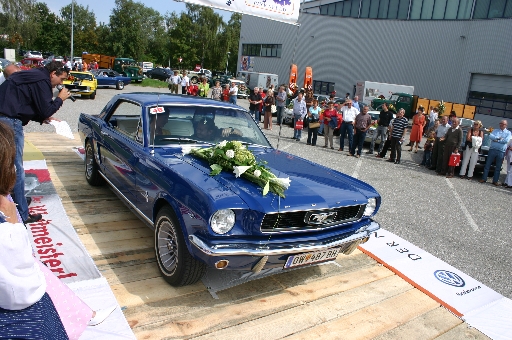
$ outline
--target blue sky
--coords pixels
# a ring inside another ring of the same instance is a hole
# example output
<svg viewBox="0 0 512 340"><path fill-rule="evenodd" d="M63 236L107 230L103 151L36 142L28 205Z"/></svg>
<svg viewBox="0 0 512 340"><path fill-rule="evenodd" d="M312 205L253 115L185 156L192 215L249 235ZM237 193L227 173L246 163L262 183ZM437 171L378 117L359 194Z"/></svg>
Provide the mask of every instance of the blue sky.
<svg viewBox="0 0 512 340"><path fill-rule="evenodd" d="M107 23L109 22L109 18L115 5L115 0L76 0L75 3L84 7L89 6L89 10L95 12L97 24L101 22ZM167 12L174 12L179 13L186 10L185 4L181 2L176 2L172 0L147 0L141 1L133 0L136 2L141 2L147 7L152 8L159 11L162 16ZM48 6L50 10L57 14L59 14L61 8L72 2L70 1L46 0L45 2ZM219 10L215 10L216 13L220 14L225 22L227 22L231 16L231 12Z"/></svg>

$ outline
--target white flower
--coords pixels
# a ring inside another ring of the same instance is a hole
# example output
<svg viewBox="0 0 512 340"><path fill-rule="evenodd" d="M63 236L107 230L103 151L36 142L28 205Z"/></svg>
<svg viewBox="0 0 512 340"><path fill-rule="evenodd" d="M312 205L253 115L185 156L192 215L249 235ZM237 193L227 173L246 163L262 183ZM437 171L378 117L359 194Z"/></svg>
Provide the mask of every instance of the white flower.
<svg viewBox="0 0 512 340"><path fill-rule="evenodd" d="M225 140L223 141L218 143L218 147L222 148L226 146L227 144L227 140Z"/></svg>
<svg viewBox="0 0 512 340"><path fill-rule="evenodd" d="M236 153L232 150L227 150L226 152L226 156L229 158L234 158L235 154Z"/></svg>
<svg viewBox="0 0 512 340"><path fill-rule="evenodd" d="M198 149L200 148L188 145L184 145L186 146L182 146L182 151L183 155L186 155L190 153L192 149L193 150Z"/></svg>
<svg viewBox="0 0 512 340"><path fill-rule="evenodd" d="M261 173L261 171L259 170L255 170L253 174L255 177L260 177Z"/></svg>
<svg viewBox="0 0 512 340"><path fill-rule="evenodd" d="M290 185L291 180L288 178L273 178L275 179L271 179L271 181L275 182L286 189L288 189Z"/></svg>
<svg viewBox="0 0 512 340"><path fill-rule="evenodd" d="M234 166L233 169L234 169L235 177L237 178L239 177L249 169L252 167L250 166ZM227 150L230 151L232 150Z"/></svg>

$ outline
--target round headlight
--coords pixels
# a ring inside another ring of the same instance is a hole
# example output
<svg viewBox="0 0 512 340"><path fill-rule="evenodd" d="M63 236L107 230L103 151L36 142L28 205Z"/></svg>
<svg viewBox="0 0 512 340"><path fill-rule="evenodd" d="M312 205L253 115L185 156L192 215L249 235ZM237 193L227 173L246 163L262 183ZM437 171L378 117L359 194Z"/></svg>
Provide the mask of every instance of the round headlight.
<svg viewBox="0 0 512 340"><path fill-rule="evenodd" d="M228 209L219 210L212 215L210 224L213 231L218 234L224 234L230 231L233 227L235 223L235 214L232 210Z"/></svg>
<svg viewBox="0 0 512 340"><path fill-rule="evenodd" d="M372 216L374 213L377 205L377 201L376 198L369 198L365 209L363 215L366 216Z"/></svg>

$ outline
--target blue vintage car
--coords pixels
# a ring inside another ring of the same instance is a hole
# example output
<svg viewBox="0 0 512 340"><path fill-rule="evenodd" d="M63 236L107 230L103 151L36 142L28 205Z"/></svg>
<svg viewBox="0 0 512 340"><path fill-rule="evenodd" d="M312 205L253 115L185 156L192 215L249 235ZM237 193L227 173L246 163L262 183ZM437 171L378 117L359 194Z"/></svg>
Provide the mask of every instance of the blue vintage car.
<svg viewBox="0 0 512 340"><path fill-rule="evenodd" d="M90 71L96 76L98 87L106 87L115 86L119 90L124 89L125 85L130 84L131 78L122 75L115 71L111 69L99 69Z"/></svg>
<svg viewBox="0 0 512 340"><path fill-rule="evenodd" d="M273 148L248 112L240 107L212 100L186 96L152 93L127 93L115 95L98 116L81 114L78 129L86 151L85 176L90 185L100 185L107 182L121 199L149 226L155 230L155 252L160 271L167 282L176 286L192 284L201 278L208 266L219 270L258 271L269 268L292 268L332 260L340 253L349 254L373 232L379 229L379 224L372 219L381 204L381 197L373 187L355 178ZM252 182L225 170L211 177L209 163L186 152L191 148L207 148L224 140L238 140L278 178L289 178L291 181L284 198L270 192L264 196L261 187Z"/></svg>

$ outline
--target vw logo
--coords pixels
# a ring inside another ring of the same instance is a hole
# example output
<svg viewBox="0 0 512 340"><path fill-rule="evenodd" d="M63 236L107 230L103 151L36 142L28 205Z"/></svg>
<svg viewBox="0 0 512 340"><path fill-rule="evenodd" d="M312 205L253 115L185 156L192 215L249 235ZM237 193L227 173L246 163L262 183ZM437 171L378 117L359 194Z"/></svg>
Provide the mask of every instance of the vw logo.
<svg viewBox="0 0 512 340"><path fill-rule="evenodd" d="M319 225L322 224L327 224L333 222L337 214L336 212L326 212L324 213L308 213L306 216L306 223L309 224Z"/></svg>
<svg viewBox="0 0 512 340"><path fill-rule="evenodd" d="M457 287L464 287L465 283L463 279L458 275L452 272L443 270L438 270L434 272L434 276L440 281L446 284Z"/></svg>

